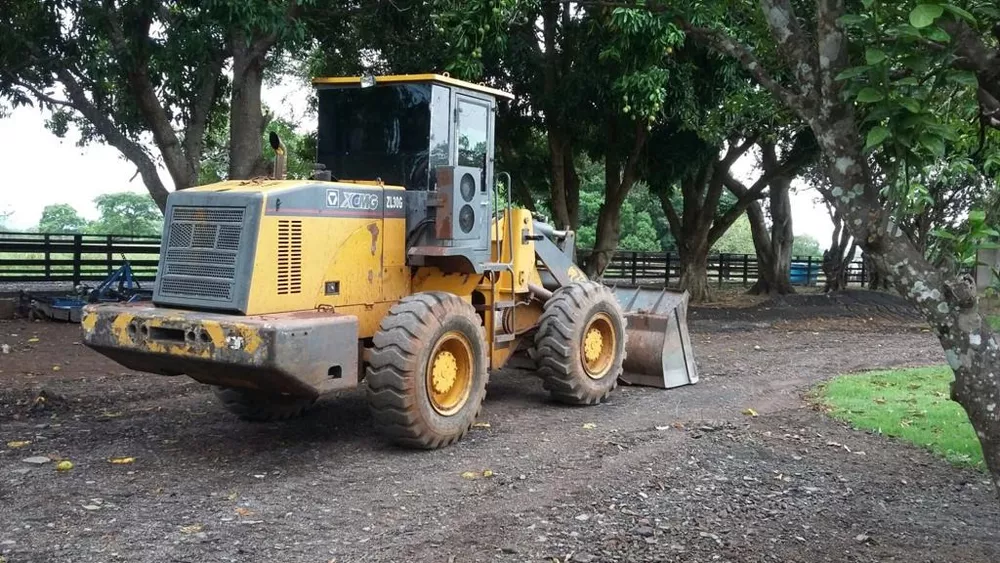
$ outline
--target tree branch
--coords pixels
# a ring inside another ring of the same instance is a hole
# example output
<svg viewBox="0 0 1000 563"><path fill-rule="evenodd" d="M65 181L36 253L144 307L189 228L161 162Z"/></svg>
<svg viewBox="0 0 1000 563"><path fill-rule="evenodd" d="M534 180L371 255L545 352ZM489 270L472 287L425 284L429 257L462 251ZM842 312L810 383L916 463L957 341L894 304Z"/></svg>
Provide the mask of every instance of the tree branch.
<svg viewBox="0 0 1000 563"><path fill-rule="evenodd" d="M201 67L199 74L200 86L193 102L183 141L183 151L186 157L189 167L193 170L200 168L200 160L204 146L205 131L206 131L212 108L216 100L218 79L228 54L220 50L209 64Z"/></svg>
<svg viewBox="0 0 1000 563"><path fill-rule="evenodd" d="M17 80L11 81L16 85L29 91L41 103L70 108L77 110L79 109L70 101L54 98L35 87L34 87L27 83Z"/></svg>
<svg viewBox="0 0 1000 563"><path fill-rule="evenodd" d="M658 190L657 195L668 222L671 232L676 240L681 236L682 230L682 225L680 217L670 198L670 193L665 190Z"/></svg>
<svg viewBox="0 0 1000 563"><path fill-rule="evenodd" d="M682 22L682 26L687 33L711 48L721 53L735 58L751 75L761 86L773 94L787 106L795 111L806 112L806 108L801 96L796 94L774 80L753 53L750 48L721 32L691 25L686 22Z"/></svg>
<svg viewBox="0 0 1000 563"><path fill-rule="evenodd" d="M197 179L195 175L196 168L191 167L167 114L157 95L148 73L145 57L135 57L131 67L127 69L127 80L146 123L153 135L154 141L160 151L167 169L175 183L175 188L182 189L194 184ZM103 4L110 37L120 61L130 60L127 55L129 48L124 32L117 19L114 0L103 0ZM148 24L142 33L148 37Z"/></svg>
<svg viewBox="0 0 1000 563"><path fill-rule="evenodd" d="M778 45L778 51L795 76L799 83L799 93L813 91L816 87L816 79L813 62L816 58L815 52L810 49L810 34L801 28L790 0L760 0L761 8L770 30Z"/></svg>
<svg viewBox="0 0 1000 563"><path fill-rule="evenodd" d="M817 44L819 59L820 91L820 99L828 102L820 109L820 113L829 113L835 107L842 109L849 106L838 102L843 83L836 80L836 76L849 65L847 46L847 38L837 21L845 14L844 0L817 0Z"/></svg>
<svg viewBox="0 0 1000 563"><path fill-rule="evenodd" d="M144 148L137 142L125 136L103 111L99 109L86 97L84 89L72 74L65 68L60 68L57 72L57 76L65 88L72 103L72 107L78 111L87 119L109 144L119 150L124 156L136 166L148 190L162 212L165 208L167 197L169 193L159 177L155 164Z"/></svg>

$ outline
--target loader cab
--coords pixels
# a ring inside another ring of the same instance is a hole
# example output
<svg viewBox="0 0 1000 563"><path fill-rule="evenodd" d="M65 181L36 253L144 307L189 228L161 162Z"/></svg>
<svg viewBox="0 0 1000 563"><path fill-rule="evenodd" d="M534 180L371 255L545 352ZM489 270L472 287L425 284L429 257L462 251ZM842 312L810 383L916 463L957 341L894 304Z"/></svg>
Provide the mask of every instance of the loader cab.
<svg viewBox="0 0 1000 563"><path fill-rule="evenodd" d="M489 258L489 227L494 207L494 135L497 98L514 98L506 92L442 75L416 75L316 78L313 82L317 90L318 114L317 163L323 166L322 179L403 186L407 236L407 263L412 266L436 265L448 271L482 273Z"/></svg>
<svg viewBox="0 0 1000 563"><path fill-rule="evenodd" d="M508 93L441 75L415 75L317 78L313 81L317 90L318 112L317 162L323 165L335 181L380 181L386 184L404 186L407 190L435 191L437 187L437 171L439 167L458 166L480 169L480 189L493 186L495 108L497 98L512 98Z"/></svg>

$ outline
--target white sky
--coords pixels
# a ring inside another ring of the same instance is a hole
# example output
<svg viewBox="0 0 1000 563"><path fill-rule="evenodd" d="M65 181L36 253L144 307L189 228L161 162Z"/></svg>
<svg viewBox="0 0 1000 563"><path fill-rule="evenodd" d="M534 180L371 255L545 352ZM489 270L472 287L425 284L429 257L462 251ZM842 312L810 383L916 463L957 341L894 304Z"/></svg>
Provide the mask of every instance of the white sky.
<svg viewBox="0 0 1000 563"><path fill-rule="evenodd" d="M22 107L12 112L11 116L0 120L0 139L5 140L0 155L0 212L13 212L7 221L8 227L15 230L29 228L36 225L46 204L69 203L85 218L96 219L98 215L92 201L100 194L124 191L146 192L145 187L133 166L121 157L115 148L98 144L82 147L76 147L77 133L71 129L66 139L59 139L44 127L48 115L36 108ZM808 234L816 238L824 249L828 244L833 229L824 205L813 203L819 194L813 189L802 189L792 195L794 234ZM294 120L301 120L306 114L309 87L304 84L288 82L274 87L265 86L263 101L279 115ZM750 158L737 165L740 177L756 177ZM161 169L161 176L168 188L173 186L165 169Z"/></svg>

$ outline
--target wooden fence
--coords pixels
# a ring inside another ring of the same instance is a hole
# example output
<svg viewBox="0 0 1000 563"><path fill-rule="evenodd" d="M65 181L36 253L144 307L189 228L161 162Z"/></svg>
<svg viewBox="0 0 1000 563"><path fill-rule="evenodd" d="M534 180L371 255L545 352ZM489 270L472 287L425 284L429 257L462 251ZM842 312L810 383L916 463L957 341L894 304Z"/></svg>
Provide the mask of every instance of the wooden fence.
<svg viewBox="0 0 1000 563"><path fill-rule="evenodd" d="M679 282L681 266L679 256L675 253L618 250L604 273L604 281L617 281L630 283L666 286L675 285ZM752 254L717 254L709 257L707 270L710 283L720 286L727 284L741 284L747 287L757 281L758 274L757 256ZM793 257L793 282L797 285L823 285L827 279L821 268L821 257ZM863 260L856 260L848 266L847 279L849 284L866 284L869 278ZM588 256L588 252L577 252L578 260L583 261Z"/></svg>
<svg viewBox="0 0 1000 563"><path fill-rule="evenodd" d="M71 282L75 284L86 281L102 281L121 266L123 256L129 260L135 276L141 281L149 281L155 279L160 247L160 237L139 236L27 233L0 233L0 282Z"/></svg>
<svg viewBox="0 0 1000 563"><path fill-rule="evenodd" d="M137 278L143 281L155 280L160 245L160 237L104 235L13 233L0 233L0 282L68 282L101 281L121 266L123 254L129 261ZM664 286L676 284L680 275L680 261L675 253L619 250L604 274L604 280ZM758 273L757 256L742 254L720 254L709 257L708 270L710 281L719 285L739 283L747 286L756 281ZM818 257L797 257L792 260L802 284L809 285L823 284L825 280ZM857 261L849 267L848 282L858 284L868 281L863 261ZM588 253L580 251L577 258L585 259Z"/></svg>

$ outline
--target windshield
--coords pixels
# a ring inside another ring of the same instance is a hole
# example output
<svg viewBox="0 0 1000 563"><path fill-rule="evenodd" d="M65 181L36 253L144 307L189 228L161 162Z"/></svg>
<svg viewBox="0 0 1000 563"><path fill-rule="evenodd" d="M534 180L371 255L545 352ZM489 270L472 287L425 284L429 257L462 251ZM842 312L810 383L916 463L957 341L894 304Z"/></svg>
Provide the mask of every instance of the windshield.
<svg viewBox="0 0 1000 563"><path fill-rule="evenodd" d="M422 84L380 86L369 88L331 88L318 90L318 161L326 166L336 180L373 180L377 178L388 184L403 185L408 189L427 190L428 178L427 160L429 147L431 86Z"/></svg>

